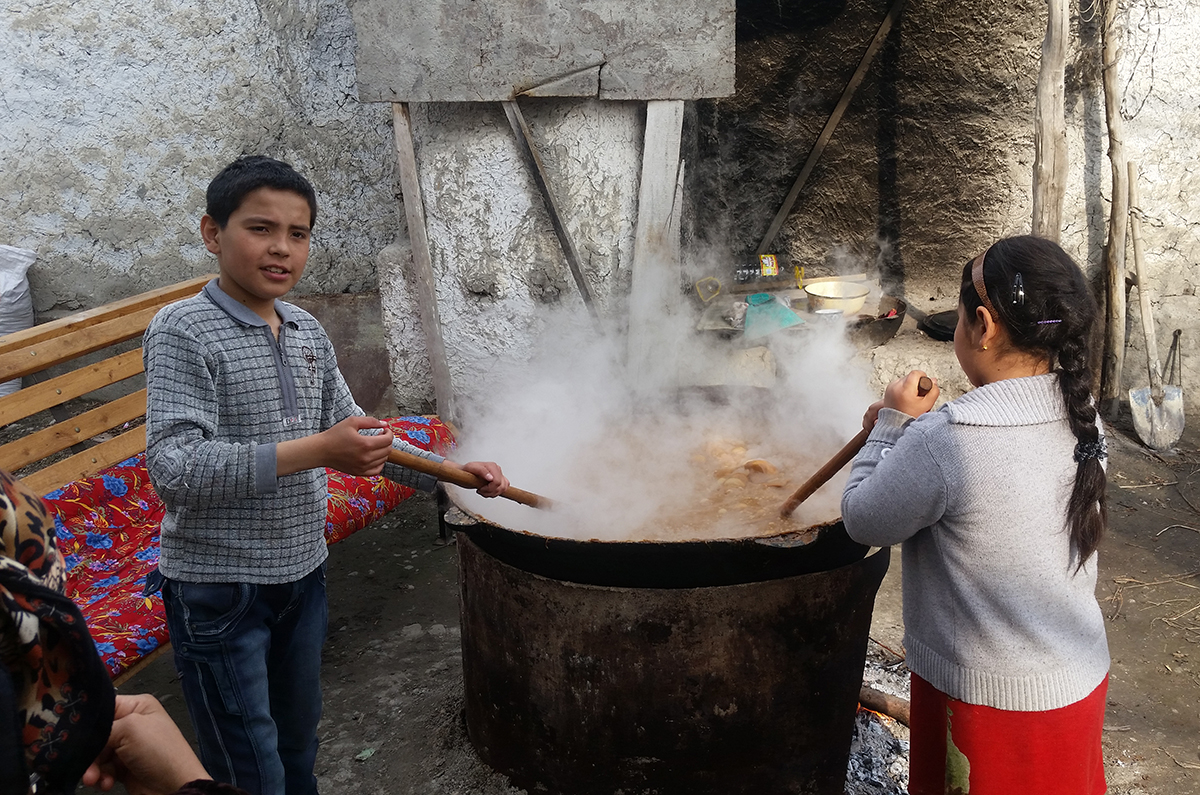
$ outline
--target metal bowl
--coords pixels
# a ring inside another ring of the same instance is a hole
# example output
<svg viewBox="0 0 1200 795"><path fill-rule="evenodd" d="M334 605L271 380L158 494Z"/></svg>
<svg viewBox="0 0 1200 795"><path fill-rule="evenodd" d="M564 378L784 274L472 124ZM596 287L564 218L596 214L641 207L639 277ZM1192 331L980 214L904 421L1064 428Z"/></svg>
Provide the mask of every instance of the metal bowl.
<svg viewBox="0 0 1200 795"><path fill-rule="evenodd" d="M870 289L867 285L859 282L841 281L824 281L805 285L804 290L807 297L808 311L813 312L825 309L840 309L845 316L853 316L862 308Z"/></svg>

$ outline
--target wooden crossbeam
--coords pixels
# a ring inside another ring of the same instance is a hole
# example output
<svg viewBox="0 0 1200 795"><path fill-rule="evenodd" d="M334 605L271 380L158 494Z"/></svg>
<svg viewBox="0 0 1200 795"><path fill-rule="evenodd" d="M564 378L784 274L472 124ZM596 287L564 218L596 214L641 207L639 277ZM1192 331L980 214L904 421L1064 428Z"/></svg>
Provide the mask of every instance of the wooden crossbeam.
<svg viewBox="0 0 1200 795"><path fill-rule="evenodd" d="M5 425L32 415L58 406L70 400L143 372L142 348L138 348L43 382L28 385L14 393L0 399L0 425Z"/></svg>
<svg viewBox="0 0 1200 795"><path fill-rule="evenodd" d="M0 467L10 471L15 471L144 415L146 410L146 390L142 389L80 414L68 420L30 434L0 447Z"/></svg>
<svg viewBox="0 0 1200 795"><path fill-rule="evenodd" d="M87 450L22 478L22 482L38 494L45 494L71 481L93 476L99 470L118 463L145 450L146 440L145 426L140 426Z"/></svg>
<svg viewBox="0 0 1200 795"><path fill-rule="evenodd" d="M215 274L209 275L172 285L80 312L58 320L36 325L28 329L0 337L0 356L16 349L27 348L54 338L127 315L152 306L159 308L175 301L195 295Z"/></svg>

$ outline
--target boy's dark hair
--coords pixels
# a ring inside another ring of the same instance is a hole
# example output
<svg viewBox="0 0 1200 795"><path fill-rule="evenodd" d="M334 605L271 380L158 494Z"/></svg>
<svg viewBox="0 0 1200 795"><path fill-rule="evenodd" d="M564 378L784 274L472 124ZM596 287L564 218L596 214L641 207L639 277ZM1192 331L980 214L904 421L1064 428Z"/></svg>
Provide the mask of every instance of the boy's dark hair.
<svg viewBox="0 0 1200 795"><path fill-rule="evenodd" d="M1015 349L1046 357L1057 369L1060 387L1067 408L1070 426L1082 449L1095 448L1100 436L1096 421L1097 412L1091 396L1097 358L1091 353L1098 329L1099 306L1078 264L1055 242L1033 236L1018 236L997 241L987 250L982 268L986 291ZM1077 454L1077 471L1067 513L1072 545L1078 556L1077 570L1095 552L1107 521L1106 478L1099 456ZM964 267L959 298L972 322L982 302L973 282L971 261Z"/></svg>
<svg viewBox="0 0 1200 795"><path fill-rule="evenodd" d="M219 227L224 229L230 217L242 203L246 195L262 187L294 192L305 198L310 208L310 226L316 225L317 205L315 191L310 183L287 163L265 156L253 155L239 158L228 165L210 182L206 194L206 213L215 220Z"/></svg>

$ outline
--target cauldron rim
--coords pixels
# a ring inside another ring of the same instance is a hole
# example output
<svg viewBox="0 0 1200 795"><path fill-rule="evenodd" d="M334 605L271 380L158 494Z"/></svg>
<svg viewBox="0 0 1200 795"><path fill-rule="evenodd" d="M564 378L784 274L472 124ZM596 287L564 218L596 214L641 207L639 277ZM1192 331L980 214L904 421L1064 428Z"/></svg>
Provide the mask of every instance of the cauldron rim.
<svg viewBox="0 0 1200 795"><path fill-rule="evenodd" d="M486 517L468 508L451 491L448 496L455 508L478 524L533 539L545 539L550 541L592 545L624 546L665 546L700 545L708 546L726 544L741 545L749 542L766 546L790 548L807 545L815 541L822 532L842 525L841 516L797 530L765 536L726 536L714 538L686 538L677 540L655 539L587 539L550 535L509 527Z"/></svg>
<svg viewBox="0 0 1200 795"><path fill-rule="evenodd" d="M509 565L549 579L601 587L685 589L762 582L793 576L833 570L866 558L870 548L851 539L840 520L813 526L798 534L686 541L630 540L625 541L583 540L542 535L509 528L465 510L478 523L458 528L484 551Z"/></svg>

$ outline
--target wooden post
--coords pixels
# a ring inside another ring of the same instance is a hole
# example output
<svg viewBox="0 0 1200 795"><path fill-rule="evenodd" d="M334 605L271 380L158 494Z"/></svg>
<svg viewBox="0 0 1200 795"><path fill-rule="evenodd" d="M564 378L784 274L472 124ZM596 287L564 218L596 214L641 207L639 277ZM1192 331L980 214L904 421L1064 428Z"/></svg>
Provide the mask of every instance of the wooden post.
<svg viewBox="0 0 1200 795"><path fill-rule="evenodd" d="M1104 0L1104 19L1102 31L1103 51L1103 83L1108 134L1112 189L1108 240L1104 250L1107 301L1105 347L1099 407L1107 418L1115 419L1119 411L1125 346L1126 301L1126 233L1129 214L1127 172L1117 68L1120 55L1119 39L1115 29L1117 0Z"/></svg>
<svg viewBox="0 0 1200 795"><path fill-rule="evenodd" d="M453 422L457 421L455 404L437 304L435 275L433 271L422 196L419 183L408 103L392 103L395 144L399 165L404 208L412 251L421 325L431 366L438 416Z"/></svg>
<svg viewBox="0 0 1200 795"><path fill-rule="evenodd" d="M1033 177L1033 208L1032 229L1033 234L1058 242L1061 236L1062 222L1062 208L1067 172L1067 150L1064 103L1064 86L1068 16L1064 0L1047 0L1048 14L1046 32L1042 47L1041 65L1036 92L1035 123L1035 157Z"/></svg>
<svg viewBox="0 0 1200 795"><path fill-rule="evenodd" d="M559 241L584 304L599 330L600 319L584 276L577 249L568 231L546 177L545 170L539 154L533 143L528 126L517 102L513 100L503 102L502 104L519 147L529 167L547 210L554 230Z"/></svg>
<svg viewBox="0 0 1200 795"><path fill-rule="evenodd" d="M663 348L662 331L678 294L681 269L678 213L683 209L675 203L679 194L680 150L684 105L684 101L649 101L647 105L645 134L633 257L628 344L628 364L637 392L643 395L674 383L674 353Z"/></svg>
<svg viewBox="0 0 1200 795"><path fill-rule="evenodd" d="M768 253L778 233L791 211L799 195L865 75L867 70L901 12L905 0L895 0L843 91L842 95L815 142L798 176L756 250L757 255Z"/></svg>

